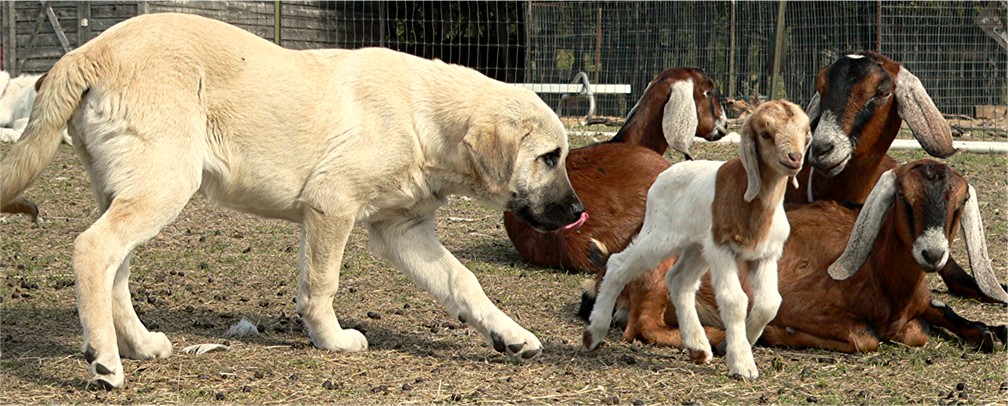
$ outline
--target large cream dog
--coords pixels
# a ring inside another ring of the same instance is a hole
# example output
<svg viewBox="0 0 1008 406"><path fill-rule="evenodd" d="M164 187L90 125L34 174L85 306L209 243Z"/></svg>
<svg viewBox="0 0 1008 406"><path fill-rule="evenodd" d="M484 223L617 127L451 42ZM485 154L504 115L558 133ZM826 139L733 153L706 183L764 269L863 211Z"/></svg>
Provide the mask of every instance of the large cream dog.
<svg viewBox="0 0 1008 406"><path fill-rule="evenodd" d="M434 214L450 194L467 194L495 208L509 209L542 231L583 224L585 214L567 179L564 163L568 150L566 133L557 117L534 93L489 79L469 69L382 49L289 51L228 24L190 15L156 14L136 17L115 26L58 61L42 84L25 134L3 162L0 172L0 206L26 201L19 195L51 161L59 143L59 129L67 122L77 152L91 178L102 216L75 240L73 258L79 314L83 328L83 351L96 384L118 388L125 381L120 356L141 359L169 356L173 347L163 333L148 331L134 313L127 284L131 251L173 221L193 194L199 192L222 206L302 224L301 266L296 301L314 346L331 350L365 351L368 340L357 330L341 328L333 309L343 251L353 224L360 222L369 232L371 251L388 259L439 300L454 317L475 327L497 351L525 359L541 353L540 341L494 306L473 276L434 236Z"/></svg>

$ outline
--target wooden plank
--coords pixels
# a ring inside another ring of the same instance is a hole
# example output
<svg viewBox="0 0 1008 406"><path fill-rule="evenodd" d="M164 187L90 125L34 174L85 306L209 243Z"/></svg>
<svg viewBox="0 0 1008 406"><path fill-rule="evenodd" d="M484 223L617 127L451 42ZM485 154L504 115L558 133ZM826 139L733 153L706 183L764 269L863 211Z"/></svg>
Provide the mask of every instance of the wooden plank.
<svg viewBox="0 0 1008 406"><path fill-rule="evenodd" d="M3 2L4 12L4 23L7 28L4 33L4 38L3 49L4 53L3 58L3 68L13 76L19 73L17 69L17 54L16 15L14 2Z"/></svg>
<svg viewBox="0 0 1008 406"><path fill-rule="evenodd" d="M584 88L583 84L569 84L529 83L515 83L514 85L526 88L538 93L578 94L583 92ZM627 84L591 84L592 94L627 94L631 93L631 85Z"/></svg>
<svg viewBox="0 0 1008 406"><path fill-rule="evenodd" d="M69 52L71 49L68 40L56 15L51 6L47 5L44 7L49 20L55 34L59 40L62 47L65 52Z"/></svg>
<svg viewBox="0 0 1008 406"><path fill-rule="evenodd" d="M135 16L135 7L125 3L90 3L90 13L95 16L99 16L107 18L116 18L116 17L124 19Z"/></svg>

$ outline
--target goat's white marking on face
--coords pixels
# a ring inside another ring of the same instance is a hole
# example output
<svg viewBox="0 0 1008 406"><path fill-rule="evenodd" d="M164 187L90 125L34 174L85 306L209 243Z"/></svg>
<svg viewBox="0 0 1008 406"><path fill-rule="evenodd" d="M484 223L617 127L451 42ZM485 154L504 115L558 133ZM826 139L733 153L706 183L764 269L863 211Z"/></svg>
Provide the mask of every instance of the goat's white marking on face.
<svg viewBox="0 0 1008 406"><path fill-rule="evenodd" d="M865 57L864 55L853 54L849 54L845 56L850 59L861 59Z"/></svg>
<svg viewBox="0 0 1008 406"><path fill-rule="evenodd" d="M830 177L834 176L842 172L852 155L853 147L851 140L841 127L839 119L830 111L826 110L821 113L821 117L810 144L810 152L808 159L812 165ZM820 157L815 154L815 148L811 144L820 144L827 143L834 147L827 155Z"/></svg>
<svg viewBox="0 0 1008 406"><path fill-rule="evenodd" d="M912 249L912 253L915 260L925 269L934 271L943 267L947 261L949 254L949 245L946 237L941 228L928 228L914 243ZM941 252L941 257L937 262L933 262L924 257L924 252L928 250Z"/></svg>

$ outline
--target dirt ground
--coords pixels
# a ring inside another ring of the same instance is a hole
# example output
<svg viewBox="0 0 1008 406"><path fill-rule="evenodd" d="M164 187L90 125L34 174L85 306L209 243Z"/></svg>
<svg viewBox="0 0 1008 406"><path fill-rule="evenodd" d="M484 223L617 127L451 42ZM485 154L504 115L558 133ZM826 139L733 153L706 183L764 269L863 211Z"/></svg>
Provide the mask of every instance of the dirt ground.
<svg viewBox="0 0 1008 406"><path fill-rule="evenodd" d="M703 366L693 365L681 350L620 342L618 330L611 330L606 346L591 354L580 347L583 322L575 317L580 294L577 286L586 276L524 264L511 245L502 226L501 215L467 199L455 197L439 215L438 234L450 250L476 274L487 293L501 309L538 336L546 347L541 357L522 363L495 353L473 329L460 324L387 262L368 254L365 231L356 229L348 245L335 309L343 325L362 329L371 343L368 352L351 354L313 349L301 327L293 302L297 270L298 230L295 225L211 207L202 197L195 198L174 223L134 254L131 288L138 313L149 328L166 332L177 350L171 358L149 361L124 360L127 384L112 393L88 387L72 283L71 257L73 239L97 217L89 182L70 147L62 146L55 161L25 194L40 204L46 222L39 228L20 216L0 224L0 350L0 403L201 403L218 401L240 403L603 403L790 404L794 403L863 404L904 403L1002 403L1008 398L1008 366L1004 352L978 354L947 335L937 334L921 349L887 343L876 353L851 355L828 352L755 348L761 378L751 383L730 379L723 358ZM960 154L948 160L977 187L994 266L1002 281L1008 280L1008 201L1005 197L1008 162L1004 156ZM992 324L1008 324L1005 308L949 297L939 277L929 277L935 295L966 317ZM223 338L229 326L244 317L264 331L259 337L236 340ZM694 157L722 159L735 154L733 146L695 145ZM185 355L178 350L196 343L227 343L230 351ZM966 264L965 245L958 240L953 256ZM922 153L897 153L904 161L923 157ZM571 144L584 145L588 137L574 137ZM7 144L0 146L0 156L11 150Z"/></svg>

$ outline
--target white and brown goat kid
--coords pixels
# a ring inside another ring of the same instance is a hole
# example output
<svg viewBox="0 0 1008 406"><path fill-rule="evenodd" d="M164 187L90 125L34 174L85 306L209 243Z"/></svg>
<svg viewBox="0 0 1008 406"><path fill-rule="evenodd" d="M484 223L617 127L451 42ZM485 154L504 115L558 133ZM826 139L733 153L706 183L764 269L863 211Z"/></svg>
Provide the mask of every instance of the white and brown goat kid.
<svg viewBox="0 0 1008 406"><path fill-rule="evenodd" d="M591 324L584 333L584 345L591 350L598 347L609 328L616 299L627 283L672 255L680 256L665 278L683 333L683 343L696 363L708 363L712 357L711 347L696 312L695 297L702 276L709 267L722 319L727 329L726 359L731 373L749 379L759 376L750 348L776 313L781 301L777 288L777 263L790 230L783 208L783 198L788 181L801 168L810 133L808 117L798 106L786 101L774 101L761 105L744 123L738 157L726 162L693 161L676 164L661 174L649 190L644 222L639 234L625 250L610 257L598 297L590 317ZM745 262L752 291L752 308L747 317L748 299L739 282L739 262Z"/></svg>

